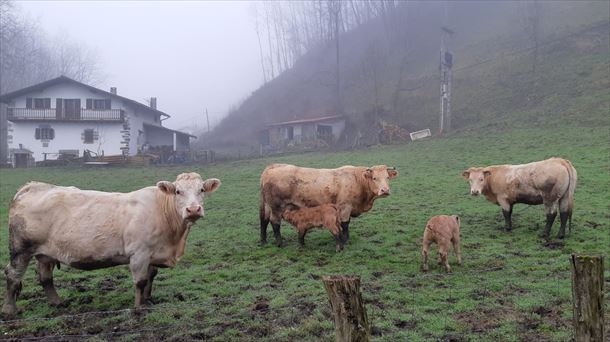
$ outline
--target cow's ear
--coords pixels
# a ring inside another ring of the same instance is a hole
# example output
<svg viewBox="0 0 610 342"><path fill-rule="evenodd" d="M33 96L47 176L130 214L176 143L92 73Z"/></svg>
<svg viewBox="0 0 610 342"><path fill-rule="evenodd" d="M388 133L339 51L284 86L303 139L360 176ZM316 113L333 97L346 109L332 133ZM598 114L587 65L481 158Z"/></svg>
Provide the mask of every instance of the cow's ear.
<svg viewBox="0 0 610 342"><path fill-rule="evenodd" d="M364 172L364 176L367 178L372 178L373 172L374 171L370 168L367 168Z"/></svg>
<svg viewBox="0 0 610 342"><path fill-rule="evenodd" d="M389 177L389 179L392 179L398 176L398 171L394 169L389 169L387 170Z"/></svg>
<svg viewBox="0 0 610 342"><path fill-rule="evenodd" d="M470 171L468 170L464 170L466 171L463 171L462 175L465 179L469 179L470 173Z"/></svg>
<svg viewBox="0 0 610 342"><path fill-rule="evenodd" d="M460 223L460 217L457 215L453 215L455 219L458 224Z"/></svg>
<svg viewBox="0 0 610 342"><path fill-rule="evenodd" d="M213 192L217 190L221 184L221 181L218 179L214 178L210 178L205 181L204 180L203 187L204 192L209 193Z"/></svg>
<svg viewBox="0 0 610 342"><path fill-rule="evenodd" d="M174 194L176 189L174 184L170 182L166 181L160 181L157 183L157 187L162 191L167 194Z"/></svg>
<svg viewBox="0 0 610 342"><path fill-rule="evenodd" d="M484 170L483 173L484 177L490 176L491 175L491 171L489 170Z"/></svg>

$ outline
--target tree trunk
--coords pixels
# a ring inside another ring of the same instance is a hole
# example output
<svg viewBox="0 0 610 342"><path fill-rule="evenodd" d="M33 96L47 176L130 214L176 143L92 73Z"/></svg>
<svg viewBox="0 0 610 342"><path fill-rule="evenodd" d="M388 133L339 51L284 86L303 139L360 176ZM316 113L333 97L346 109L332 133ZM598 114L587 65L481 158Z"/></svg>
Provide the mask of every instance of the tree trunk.
<svg viewBox="0 0 610 342"><path fill-rule="evenodd" d="M324 276L323 281L330 303L332 312L334 317L336 340L338 342L349 342L370 341L370 332L368 318L364 305L360 289L360 278L357 276Z"/></svg>
<svg viewBox="0 0 610 342"><path fill-rule="evenodd" d="M604 341L604 314L603 287L604 283L603 270L603 258L599 256L580 256L572 254L571 258L572 272L573 316L573 320L576 342L600 342Z"/></svg>

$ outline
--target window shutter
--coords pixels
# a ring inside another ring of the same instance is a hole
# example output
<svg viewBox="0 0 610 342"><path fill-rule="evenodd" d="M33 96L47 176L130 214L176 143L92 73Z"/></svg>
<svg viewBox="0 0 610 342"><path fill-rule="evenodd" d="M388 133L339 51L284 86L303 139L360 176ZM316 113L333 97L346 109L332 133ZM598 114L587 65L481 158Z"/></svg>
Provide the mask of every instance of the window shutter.
<svg viewBox="0 0 610 342"><path fill-rule="evenodd" d="M63 100L60 98L56 98L56 118L59 119L62 117L62 108Z"/></svg>
<svg viewBox="0 0 610 342"><path fill-rule="evenodd" d="M40 140L40 128L36 128L35 131L35 138L36 140Z"/></svg>
<svg viewBox="0 0 610 342"><path fill-rule="evenodd" d="M54 129L50 128L49 131L49 138L50 140L54 139L55 135L54 134Z"/></svg>
<svg viewBox="0 0 610 342"><path fill-rule="evenodd" d="M87 100L86 98L86 109L92 109L93 107L92 103L93 101L93 100L88 98Z"/></svg>
<svg viewBox="0 0 610 342"><path fill-rule="evenodd" d="M51 108L51 99L49 98L45 98L44 101L44 108Z"/></svg>
<svg viewBox="0 0 610 342"><path fill-rule="evenodd" d="M26 108L32 108L32 98L28 97L27 99L26 97Z"/></svg>
<svg viewBox="0 0 610 342"><path fill-rule="evenodd" d="M111 100L109 99L105 99L105 109L109 110L110 108L111 110Z"/></svg>

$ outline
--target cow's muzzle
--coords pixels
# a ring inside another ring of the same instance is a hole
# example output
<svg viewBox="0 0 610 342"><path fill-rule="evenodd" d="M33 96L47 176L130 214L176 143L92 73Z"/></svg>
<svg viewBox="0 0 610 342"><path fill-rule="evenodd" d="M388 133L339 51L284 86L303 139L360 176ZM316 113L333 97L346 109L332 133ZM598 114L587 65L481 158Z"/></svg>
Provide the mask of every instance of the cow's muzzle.
<svg viewBox="0 0 610 342"><path fill-rule="evenodd" d="M471 190L471 195L473 196L477 196L481 193L477 190Z"/></svg>
<svg viewBox="0 0 610 342"><path fill-rule="evenodd" d="M385 197L390 195L390 189L381 189L378 194L381 197Z"/></svg>
<svg viewBox="0 0 610 342"><path fill-rule="evenodd" d="M186 209L187 217L190 218L198 218L202 216L203 216L203 210L201 206L199 205L195 206L187 207Z"/></svg>

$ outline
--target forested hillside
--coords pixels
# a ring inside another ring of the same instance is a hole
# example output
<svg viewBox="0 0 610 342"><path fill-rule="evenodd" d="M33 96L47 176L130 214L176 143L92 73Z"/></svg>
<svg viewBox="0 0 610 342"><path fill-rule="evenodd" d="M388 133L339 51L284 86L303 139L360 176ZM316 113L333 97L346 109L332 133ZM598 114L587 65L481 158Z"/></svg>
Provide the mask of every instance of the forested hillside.
<svg viewBox="0 0 610 342"><path fill-rule="evenodd" d="M454 54L453 105L453 129L503 124L566 124L557 118L607 124L609 65L609 3L601 1L585 2L417 2L399 3L385 8L372 18L359 24L350 23L338 36L338 61L336 39L321 40L317 45L313 44L284 71L255 91L224 119L202 142L211 146L255 146L261 129L269 122L344 113L350 120L344 141L350 141L350 135L373 136L363 141L375 141L375 127L380 120L399 125L409 131L426 128L436 131L439 119L439 79L438 62L441 26L449 27L454 33L448 45ZM341 2L345 7L352 2Z"/></svg>

